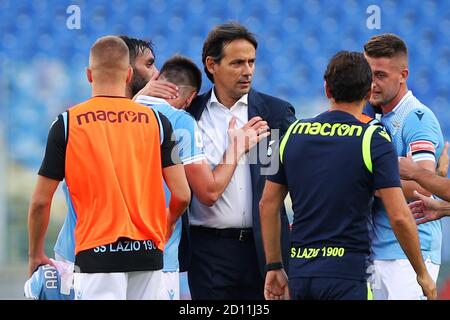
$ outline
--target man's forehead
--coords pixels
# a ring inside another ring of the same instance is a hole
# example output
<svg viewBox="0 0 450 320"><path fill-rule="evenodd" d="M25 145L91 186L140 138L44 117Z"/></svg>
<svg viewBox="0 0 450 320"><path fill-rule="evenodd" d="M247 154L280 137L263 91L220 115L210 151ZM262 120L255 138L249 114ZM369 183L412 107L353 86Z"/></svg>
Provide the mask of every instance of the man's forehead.
<svg viewBox="0 0 450 320"><path fill-rule="evenodd" d="M236 59L236 58L249 59L255 58L256 53L256 49L254 47L248 40L242 39L236 39L224 45L223 49L224 57L226 57Z"/></svg>
<svg viewBox="0 0 450 320"><path fill-rule="evenodd" d="M373 71L383 71L383 70L387 71L406 67L406 62L405 58L400 56L390 57L369 57L365 55L367 60L371 67Z"/></svg>
<svg viewBox="0 0 450 320"><path fill-rule="evenodd" d="M146 48L144 49L139 51L136 58L148 60L146 59L154 59L154 55L152 51L148 48Z"/></svg>

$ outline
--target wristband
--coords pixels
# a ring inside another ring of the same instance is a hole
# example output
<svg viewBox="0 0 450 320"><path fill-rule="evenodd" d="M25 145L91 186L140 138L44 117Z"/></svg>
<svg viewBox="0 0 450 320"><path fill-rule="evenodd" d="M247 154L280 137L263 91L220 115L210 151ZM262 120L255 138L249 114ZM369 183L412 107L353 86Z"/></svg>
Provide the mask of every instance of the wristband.
<svg viewBox="0 0 450 320"><path fill-rule="evenodd" d="M270 263L265 265L265 270L266 272L274 270L278 270L283 268L283 266L282 262L273 262L275 263Z"/></svg>

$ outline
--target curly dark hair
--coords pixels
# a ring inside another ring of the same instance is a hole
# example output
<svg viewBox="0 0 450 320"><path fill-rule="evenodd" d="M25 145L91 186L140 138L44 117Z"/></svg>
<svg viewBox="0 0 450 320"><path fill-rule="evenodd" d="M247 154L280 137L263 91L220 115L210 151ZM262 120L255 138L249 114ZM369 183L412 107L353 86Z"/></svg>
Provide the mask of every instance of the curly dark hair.
<svg viewBox="0 0 450 320"><path fill-rule="evenodd" d="M153 47L153 43L149 40L144 40L131 37L124 35L117 36L122 39L126 44L129 50L130 56L130 63L133 65L136 57L141 54L145 52L146 50L150 50L153 55L154 56L155 56Z"/></svg>

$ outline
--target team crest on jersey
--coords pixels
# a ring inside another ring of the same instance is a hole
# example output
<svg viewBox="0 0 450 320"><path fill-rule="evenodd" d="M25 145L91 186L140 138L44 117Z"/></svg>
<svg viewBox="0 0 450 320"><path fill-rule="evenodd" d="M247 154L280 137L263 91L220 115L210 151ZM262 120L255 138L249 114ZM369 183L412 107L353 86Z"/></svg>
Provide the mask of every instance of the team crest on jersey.
<svg viewBox="0 0 450 320"><path fill-rule="evenodd" d="M398 121L394 120L392 122L393 127L397 129L401 128L400 127L400 123Z"/></svg>

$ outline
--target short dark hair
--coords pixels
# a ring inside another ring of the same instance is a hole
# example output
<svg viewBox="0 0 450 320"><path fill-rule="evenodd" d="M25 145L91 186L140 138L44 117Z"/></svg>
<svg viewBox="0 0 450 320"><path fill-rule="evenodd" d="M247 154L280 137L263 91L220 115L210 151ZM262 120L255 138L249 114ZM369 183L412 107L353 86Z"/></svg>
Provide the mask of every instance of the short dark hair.
<svg viewBox="0 0 450 320"><path fill-rule="evenodd" d="M253 45L256 51L258 45L257 41L253 33L252 33L245 27L237 22L229 22L229 23L218 25L212 30L209 33L204 43L202 51L202 60L204 67L205 72L208 78L214 83L213 75L207 70L206 63L206 58L210 55L217 64L223 57L223 50L225 45L235 40L244 39L248 41Z"/></svg>
<svg viewBox="0 0 450 320"><path fill-rule="evenodd" d="M161 77L179 86L184 85L191 86L195 88L197 92L199 92L202 84L202 76L201 71L193 61L186 57L179 55L175 55L166 61L163 65L160 70L160 77Z"/></svg>
<svg viewBox="0 0 450 320"><path fill-rule="evenodd" d="M126 44L129 50L130 58L130 63L133 64L137 56L144 53L146 50L150 50L153 55L154 56L155 56L153 47L153 43L149 40L144 40L127 36L125 35L123 35L117 36L122 39Z"/></svg>
<svg viewBox="0 0 450 320"><path fill-rule="evenodd" d="M354 102L363 100L370 91L372 80L372 74L370 66L362 53L344 51L340 51L331 59L325 72L324 76L329 92L336 102Z"/></svg>
<svg viewBox="0 0 450 320"><path fill-rule="evenodd" d="M364 50L368 57L377 58L384 57L391 58L399 55L403 55L407 56L408 52L407 47L404 41L398 36L394 34L387 33L385 34L377 35L371 38L364 46Z"/></svg>

